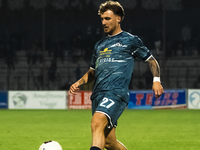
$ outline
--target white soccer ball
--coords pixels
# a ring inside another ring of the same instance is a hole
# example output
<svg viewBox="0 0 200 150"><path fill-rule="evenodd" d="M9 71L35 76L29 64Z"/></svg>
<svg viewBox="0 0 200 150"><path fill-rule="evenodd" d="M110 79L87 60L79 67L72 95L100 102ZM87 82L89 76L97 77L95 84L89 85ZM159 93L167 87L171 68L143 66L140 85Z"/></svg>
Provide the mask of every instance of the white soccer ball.
<svg viewBox="0 0 200 150"><path fill-rule="evenodd" d="M44 142L40 147L39 150L62 150L62 148L60 144L58 142L54 141L46 141L48 142Z"/></svg>

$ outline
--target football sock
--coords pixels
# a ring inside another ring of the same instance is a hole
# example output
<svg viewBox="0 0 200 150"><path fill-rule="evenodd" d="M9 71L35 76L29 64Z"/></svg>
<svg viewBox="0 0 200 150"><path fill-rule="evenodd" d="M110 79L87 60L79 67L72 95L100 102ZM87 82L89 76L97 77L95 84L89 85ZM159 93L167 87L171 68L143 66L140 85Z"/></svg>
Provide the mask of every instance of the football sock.
<svg viewBox="0 0 200 150"><path fill-rule="evenodd" d="M102 150L100 148L96 147L94 147L94 146L89 149L91 150Z"/></svg>

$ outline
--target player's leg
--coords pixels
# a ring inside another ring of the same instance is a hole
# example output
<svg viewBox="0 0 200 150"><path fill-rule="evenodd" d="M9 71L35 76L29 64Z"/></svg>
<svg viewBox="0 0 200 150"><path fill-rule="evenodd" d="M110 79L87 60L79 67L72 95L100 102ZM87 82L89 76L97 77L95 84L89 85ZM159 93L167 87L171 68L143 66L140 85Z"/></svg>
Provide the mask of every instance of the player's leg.
<svg viewBox="0 0 200 150"><path fill-rule="evenodd" d="M116 135L115 132L116 128L112 128L111 130L107 128L108 121L106 116L102 113L97 112L93 115L91 124L92 134L92 147L97 147L101 149L102 150L104 149L104 147L108 150L127 150L127 148L120 142L116 139Z"/></svg>
<svg viewBox="0 0 200 150"><path fill-rule="evenodd" d="M127 150L127 149L121 142L116 139L116 135L115 132L116 128L112 128L112 129L110 132L109 129L105 129L105 133L106 131L105 135L108 133L107 137L106 135L105 144L105 148L108 150Z"/></svg>
<svg viewBox="0 0 200 150"><path fill-rule="evenodd" d="M101 149L102 150L104 149L105 145L105 137L104 130L106 126L108 123L107 117L102 113L98 112L95 112L92 118L91 124L92 136L92 147L97 147Z"/></svg>
<svg viewBox="0 0 200 150"><path fill-rule="evenodd" d="M108 128L112 129L114 124L115 126L116 124L118 119L121 115L125 108L127 104L127 103L117 96L115 94L111 93L106 93L108 94L101 96L103 97L98 97L94 100L92 102L92 111L93 115L91 124L92 134L92 145L91 150L103 150L105 146L105 138L108 137L108 141L110 138L110 141L115 140L115 144L119 145L119 149L121 144L118 142L116 142L115 129L114 129L113 133L109 134L108 135L109 132L106 133L105 130L107 128L107 124L109 125ZM127 149L123 149L121 150L125 150ZM112 144L111 142L110 146Z"/></svg>

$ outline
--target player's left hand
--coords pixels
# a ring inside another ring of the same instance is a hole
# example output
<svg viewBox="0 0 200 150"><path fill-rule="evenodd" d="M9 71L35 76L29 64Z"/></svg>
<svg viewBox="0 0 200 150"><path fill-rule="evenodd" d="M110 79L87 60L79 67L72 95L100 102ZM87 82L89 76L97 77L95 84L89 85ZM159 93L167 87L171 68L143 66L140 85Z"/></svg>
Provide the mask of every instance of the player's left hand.
<svg viewBox="0 0 200 150"><path fill-rule="evenodd" d="M155 97L156 99L160 97L164 92L164 90L160 82L153 82L152 90L154 91L155 95Z"/></svg>

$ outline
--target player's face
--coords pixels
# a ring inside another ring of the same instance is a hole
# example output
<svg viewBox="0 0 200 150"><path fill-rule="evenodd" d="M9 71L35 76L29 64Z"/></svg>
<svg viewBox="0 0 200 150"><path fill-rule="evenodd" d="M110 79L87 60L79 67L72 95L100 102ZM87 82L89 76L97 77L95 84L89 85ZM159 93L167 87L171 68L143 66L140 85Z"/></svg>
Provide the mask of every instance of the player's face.
<svg viewBox="0 0 200 150"><path fill-rule="evenodd" d="M119 30L120 28L121 30L120 25L121 17L117 15L116 15L110 10L108 10L102 14L101 15L101 19L104 30L105 33L109 35L113 35L117 33Z"/></svg>

